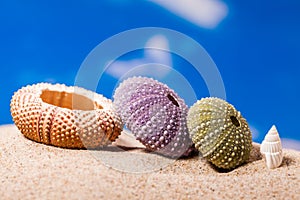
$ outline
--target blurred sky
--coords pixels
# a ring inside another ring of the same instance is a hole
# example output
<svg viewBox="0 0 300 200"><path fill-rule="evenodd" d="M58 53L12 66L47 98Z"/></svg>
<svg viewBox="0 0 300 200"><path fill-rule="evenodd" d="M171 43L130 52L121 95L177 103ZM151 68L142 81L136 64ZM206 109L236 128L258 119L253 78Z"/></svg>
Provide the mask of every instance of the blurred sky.
<svg viewBox="0 0 300 200"><path fill-rule="evenodd" d="M202 45L210 55L218 67L225 85L227 100L240 110L251 126L254 141L260 142L270 127L275 124L282 138L285 146L296 149L300 149L300 136L297 126L299 119L300 107L298 103L300 96L300 1L296 0L255 0L251 1L221 0L151 0L147 1L121 0L84 0L73 1L69 0L61 1L56 0L46 1L30 0L26 1L8 0L0 0L0 56L1 60L0 87L1 100L0 107L1 113L0 124L13 123L9 111L9 103L14 91L25 85L41 82L62 83L73 85L76 74L82 62L92 49L106 39L120 32L130 29L142 27L162 27L172 29L183 33L194 39ZM192 86L198 90L200 98L209 95L202 79L192 79L193 69L185 60L175 55L158 55L152 52L133 52L120 58L115 64L121 68L129 64L147 61L161 61L179 71L191 79ZM144 42L146 46L148 42L156 42L168 47L168 38L161 36L155 36ZM112 70L106 74L105 80L110 84L115 83L118 77ZM112 94L110 87L101 87L96 90L110 98Z"/></svg>

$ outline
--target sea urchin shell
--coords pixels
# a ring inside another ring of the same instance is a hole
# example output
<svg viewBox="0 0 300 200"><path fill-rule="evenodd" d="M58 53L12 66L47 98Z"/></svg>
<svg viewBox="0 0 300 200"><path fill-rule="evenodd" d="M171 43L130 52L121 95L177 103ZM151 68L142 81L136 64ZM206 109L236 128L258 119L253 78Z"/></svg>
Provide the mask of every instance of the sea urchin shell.
<svg viewBox="0 0 300 200"><path fill-rule="evenodd" d="M204 98L197 102L190 108L187 119L188 119L188 128L193 141L196 147L204 157L205 157L213 164L219 168L228 169L232 169L247 161L249 157L252 144L252 138L250 130L246 121L236 109L232 105L221 99L209 97L210 98Z"/></svg>
<svg viewBox="0 0 300 200"><path fill-rule="evenodd" d="M101 95L92 92L79 87L69 87L59 84L38 83L40 84L30 85L19 89L13 96L11 100L11 113L14 121L19 130L28 138L35 141L60 147L71 148L94 148L109 144L117 138L122 129L122 125L118 116L112 111L112 102Z"/></svg>
<svg viewBox="0 0 300 200"><path fill-rule="evenodd" d="M143 77L132 77L122 82L116 90L114 96L114 105L116 110L120 115L122 120L128 128L135 136L148 150L157 152L170 157L178 157L188 152L189 148L192 143L188 133L186 122L186 117L188 109L183 99L182 99L172 90L166 85L151 78Z"/></svg>

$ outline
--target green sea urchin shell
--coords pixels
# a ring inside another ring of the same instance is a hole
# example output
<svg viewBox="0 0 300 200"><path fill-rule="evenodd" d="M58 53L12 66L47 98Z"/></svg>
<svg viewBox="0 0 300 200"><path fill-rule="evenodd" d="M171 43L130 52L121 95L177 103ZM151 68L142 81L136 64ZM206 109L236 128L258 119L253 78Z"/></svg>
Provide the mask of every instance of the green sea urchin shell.
<svg viewBox="0 0 300 200"><path fill-rule="evenodd" d="M187 118L187 123L190 135L196 147L204 157L205 157L213 164L219 168L230 169L237 167L249 159L250 152L252 145L252 138L250 130L246 121L241 115L232 105L221 99L209 97L210 98L204 98L196 102L189 110Z"/></svg>

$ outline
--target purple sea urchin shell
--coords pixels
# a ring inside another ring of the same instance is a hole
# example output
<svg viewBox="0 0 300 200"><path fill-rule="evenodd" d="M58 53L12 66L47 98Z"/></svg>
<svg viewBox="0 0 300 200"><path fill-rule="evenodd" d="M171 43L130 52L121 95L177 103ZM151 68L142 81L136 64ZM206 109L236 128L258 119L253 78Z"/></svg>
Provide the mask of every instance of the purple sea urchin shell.
<svg viewBox="0 0 300 200"><path fill-rule="evenodd" d="M192 143L187 130L186 119L188 108L183 99L182 99L172 90L166 85L151 78L143 77L133 77L122 82L116 90L114 96L114 105L117 113L119 113L123 122L126 126L135 136L141 143L145 145L148 150L154 151L170 157L179 157L187 152L191 152L189 149Z"/></svg>

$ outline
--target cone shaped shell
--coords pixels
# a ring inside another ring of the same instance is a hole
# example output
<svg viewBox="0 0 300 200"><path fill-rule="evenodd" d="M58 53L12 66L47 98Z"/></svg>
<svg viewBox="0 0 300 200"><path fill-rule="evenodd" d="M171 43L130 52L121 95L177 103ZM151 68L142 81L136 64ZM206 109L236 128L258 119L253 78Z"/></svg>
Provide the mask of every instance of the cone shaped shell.
<svg viewBox="0 0 300 200"><path fill-rule="evenodd" d="M217 98L213 98L204 98L198 101L190 108L187 119L188 119L188 129L196 148L199 150L202 155L219 168L231 169L247 161L249 157L252 144L252 138L250 130L246 121L236 109L232 105L221 99Z"/></svg>
<svg viewBox="0 0 300 200"><path fill-rule="evenodd" d="M21 88L14 94L11 100L11 114L16 125L24 136L35 141L60 147L73 148L94 148L109 144L117 138L123 128L120 119L112 109L112 102L104 97L100 95L78 87L69 87L59 84L54 85L46 83L31 85Z"/></svg>
<svg viewBox="0 0 300 200"><path fill-rule="evenodd" d="M273 125L266 135L262 143L260 148L260 152L264 155L266 160L266 164L269 169L273 169L278 167L281 165L283 158L282 147L280 138L277 130L275 126Z"/></svg>
<svg viewBox="0 0 300 200"><path fill-rule="evenodd" d="M192 142L189 136L186 123L186 117L188 109L183 99L182 99L172 90L166 85L153 79L145 77L132 77L122 82L116 90L114 96L114 105L116 110L120 115L122 120L126 126L135 136L148 150L163 154L167 156L175 157L180 156L185 153L192 144Z"/></svg>

